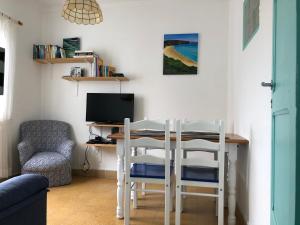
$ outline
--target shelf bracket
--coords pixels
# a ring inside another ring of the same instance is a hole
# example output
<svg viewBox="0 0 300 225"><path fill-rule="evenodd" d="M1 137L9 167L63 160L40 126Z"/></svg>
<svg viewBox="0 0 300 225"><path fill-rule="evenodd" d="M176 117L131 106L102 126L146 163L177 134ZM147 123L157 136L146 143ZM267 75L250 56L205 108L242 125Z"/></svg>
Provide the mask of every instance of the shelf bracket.
<svg viewBox="0 0 300 225"><path fill-rule="evenodd" d="M122 92L122 82L123 81L119 80L119 87L120 95Z"/></svg>
<svg viewBox="0 0 300 225"><path fill-rule="evenodd" d="M77 81L76 84L76 95L78 98L79 92L79 81Z"/></svg>

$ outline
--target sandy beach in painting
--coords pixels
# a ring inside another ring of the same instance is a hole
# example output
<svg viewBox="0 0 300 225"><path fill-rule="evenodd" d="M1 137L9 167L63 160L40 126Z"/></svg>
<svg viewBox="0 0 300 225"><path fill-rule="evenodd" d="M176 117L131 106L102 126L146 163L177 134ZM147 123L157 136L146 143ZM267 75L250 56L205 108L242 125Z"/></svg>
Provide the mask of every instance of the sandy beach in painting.
<svg viewBox="0 0 300 225"><path fill-rule="evenodd" d="M177 52L173 46L168 46L164 48L164 55L175 60L179 60L187 66L191 67L192 66L197 67L197 63L196 62L192 60L187 58L181 54Z"/></svg>

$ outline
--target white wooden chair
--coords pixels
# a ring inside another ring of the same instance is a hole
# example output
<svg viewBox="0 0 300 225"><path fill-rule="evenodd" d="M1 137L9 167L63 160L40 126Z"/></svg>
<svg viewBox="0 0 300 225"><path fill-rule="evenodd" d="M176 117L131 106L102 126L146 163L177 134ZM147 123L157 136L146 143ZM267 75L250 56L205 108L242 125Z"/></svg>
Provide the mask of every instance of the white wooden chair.
<svg viewBox="0 0 300 225"><path fill-rule="evenodd" d="M170 119L170 131L176 131L176 119L172 119L171 121ZM137 194L135 191L132 195L133 202L134 208L137 208ZM171 202L171 211L173 211L174 210L173 205L173 201L172 201L175 194L175 191L172 189L171 188L171 192L174 192L174 193L172 193ZM175 161L175 149L171 149L171 161L172 159L174 163ZM143 151L140 153L146 155L148 150L150 150L151 149L144 148L140 149ZM146 189L146 184L144 183L142 183L142 188L143 190ZM147 194L143 191L142 190L142 195L144 196ZM137 152L136 148L134 154L136 155L138 154L138 150ZM144 117L144 120L148 120L148 118L146 117ZM171 180L171 187L173 182L175 181ZM175 186L174 187L175 189Z"/></svg>
<svg viewBox="0 0 300 225"><path fill-rule="evenodd" d="M165 194L165 212L164 225L170 225L171 186L171 178L172 168L170 164L170 140L169 121L167 120L165 124L159 123L154 121L146 120L130 123L130 119L125 119L125 195L125 225L130 225L130 209L131 191L163 193ZM165 140L159 140L148 137L141 137L132 141L131 136L131 132L142 131L146 131L150 130L163 131L165 135ZM137 156L131 154L131 148L140 148L159 149L163 149L165 154L163 158L149 155L141 155ZM164 184L164 190L157 190L137 189L137 183L145 183Z"/></svg>
<svg viewBox="0 0 300 225"><path fill-rule="evenodd" d="M181 123L181 121L177 121L176 136L176 213L175 224L180 225L181 221L181 212L182 196L187 195L213 197L217 198L218 225L223 225L224 217L224 168L225 146L225 139L224 126L222 121L212 122L206 122L202 121L194 122ZM217 133L219 136L219 142L214 142L202 139L184 140L182 136L183 132L194 132ZM197 158L189 158L187 154L185 159L183 156L183 151L202 151L214 153L217 153L218 158L213 160ZM216 190L216 194L188 192L186 188L182 188L187 186L212 188Z"/></svg>

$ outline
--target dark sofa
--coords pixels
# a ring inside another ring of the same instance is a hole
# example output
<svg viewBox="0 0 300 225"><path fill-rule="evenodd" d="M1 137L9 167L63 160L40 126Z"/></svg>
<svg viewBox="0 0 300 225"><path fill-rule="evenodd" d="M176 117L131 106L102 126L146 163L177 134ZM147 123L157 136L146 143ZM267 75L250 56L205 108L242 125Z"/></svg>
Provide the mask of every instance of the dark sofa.
<svg viewBox="0 0 300 225"><path fill-rule="evenodd" d="M46 177L39 175L28 174L26 175L18 176L1 183L0 184L0 225L46 225L47 192L47 189L49 185L48 179Z"/></svg>

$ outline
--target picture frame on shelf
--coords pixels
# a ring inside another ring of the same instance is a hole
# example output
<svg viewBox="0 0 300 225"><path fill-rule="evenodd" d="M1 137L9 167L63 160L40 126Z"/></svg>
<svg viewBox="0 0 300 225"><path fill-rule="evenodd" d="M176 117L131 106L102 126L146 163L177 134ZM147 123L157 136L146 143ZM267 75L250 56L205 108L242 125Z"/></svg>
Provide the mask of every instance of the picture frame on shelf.
<svg viewBox="0 0 300 225"><path fill-rule="evenodd" d="M70 76L75 77L80 77L84 76L84 69L80 67L76 66L77 67L71 67Z"/></svg>
<svg viewBox="0 0 300 225"><path fill-rule="evenodd" d="M75 54L75 51L77 51L81 50L81 42L80 38L76 37L74 38L64 38L63 41L63 48L65 51L66 58L74 58Z"/></svg>

